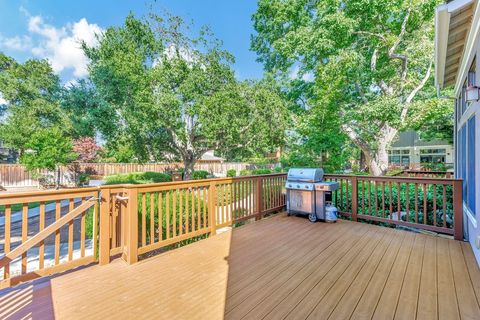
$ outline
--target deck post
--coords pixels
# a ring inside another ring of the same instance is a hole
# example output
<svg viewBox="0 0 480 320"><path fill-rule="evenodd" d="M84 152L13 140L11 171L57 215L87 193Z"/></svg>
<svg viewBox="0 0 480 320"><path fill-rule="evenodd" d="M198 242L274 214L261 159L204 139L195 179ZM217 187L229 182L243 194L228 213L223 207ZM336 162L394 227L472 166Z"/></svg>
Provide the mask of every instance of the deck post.
<svg viewBox="0 0 480 320"><path fill-rule="evenodd" d="M128 202L126 208L126 225L124 229L126 233L125 235L126 243L124 252L125 260L130 265L138 262L138 191L137 186L129 186L127 190Z"/></svg>
<svg viewBox="0 0 480 320"><path fill-rule="evenodd" d="M453 183L453 210L454 232L454 239L463 241L464 237L463 236L463 194L462 188L463 180L454 180Z"/></svg>
<svg viewBox="0 0 480 320"><path fill-rule="evenodd" d="M256 182L256 186L255 190L256 194L256 211L257 215L256 216L256 220L260 220L262 218L262 214L263 206L262 208L263 201L262 182L262 177L257 177Z"/></svg>
<svg viewBox="0 0 480 320"><path fill-rule="evenodd" d="M110 261L110 213L111 203L110 199L111 195L111 190L108 188L102 188L100 194L100 199L101 203L100 208L100 214L99 237L99 264L102 265L108 264Z"/></svg>
<svg viewBox="0 0 480 320"><path fill-rule="evenodd" d="M352 176L351 180L352 188L352 205L351 210L352 208L352 214L351 216L353 221L357 221L358 207L358 180L356 176Z"/></svg>
<svg viewBox="0 0 480 320"><path fill-rule="evenodd" d="M216 234L216 185L215 181L211 181L209 185L208 192L208 200L209 222L209 226L211 230L209 234L214 235Z"/></svg>

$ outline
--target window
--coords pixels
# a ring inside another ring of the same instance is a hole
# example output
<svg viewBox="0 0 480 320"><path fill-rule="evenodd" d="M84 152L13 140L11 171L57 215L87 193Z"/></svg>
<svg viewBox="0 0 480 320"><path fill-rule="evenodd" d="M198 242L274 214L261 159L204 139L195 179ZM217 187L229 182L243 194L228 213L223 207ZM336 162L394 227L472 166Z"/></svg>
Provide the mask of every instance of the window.
<svg viewBox="0 0 480 320"><path fill-rule="evenodd" d="M476 174L475 167L475 147L476 149L475 140L475 116L474 116L468 120L467 127L468 132L467 137L467 159L466 163L467 171L467 186L466 201L467 205L471 212L475 213L476 196L475 183Z"/></svg>
<svg viewBox="0 0 480 320"><path fill-rule="evenodd" d="M459 172L459 178L463 179L463 190L464 200L466 200L467 194L467 180L466 163L467 153L466 155L467 150L466 139L467 141L466 129L467 129L465 124L460 130L459 135L459 145L458 143L459 149L459 164L458 168Z"/></svg>
<svg viewBox="0 0 480 320"><path fill-rule="evenodd" d="M410 154L410 150L408 149L404 150L402 150L402 154Z"/></svg>

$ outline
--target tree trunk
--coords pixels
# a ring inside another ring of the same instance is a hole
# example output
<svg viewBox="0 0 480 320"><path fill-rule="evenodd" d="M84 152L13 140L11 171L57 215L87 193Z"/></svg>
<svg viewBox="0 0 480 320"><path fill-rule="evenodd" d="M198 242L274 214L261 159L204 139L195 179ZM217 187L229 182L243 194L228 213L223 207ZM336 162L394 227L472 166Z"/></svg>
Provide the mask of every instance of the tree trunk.
<svg viewBox="0 0 480 320"><path fill-rule="evenodd" d="M193 171L194 171L194 167L197 160L192 154L188 153L188 154L184 156L183 160L184 166L184 180L191 180Z"/></svg>

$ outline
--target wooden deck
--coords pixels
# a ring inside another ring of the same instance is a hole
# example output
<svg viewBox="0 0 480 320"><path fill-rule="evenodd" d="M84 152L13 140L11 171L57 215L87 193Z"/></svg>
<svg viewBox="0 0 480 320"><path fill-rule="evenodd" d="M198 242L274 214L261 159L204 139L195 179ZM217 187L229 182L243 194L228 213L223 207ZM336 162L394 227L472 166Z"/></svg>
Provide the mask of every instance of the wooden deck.
<svg viewBox="0 0 480 320"><path fill-rule="evenodd" d="M360 223L341 221L335 224L311 223L304 219L281 214L142 261L130 267L120 259L105 266L96 265L54 277L45 278L0 292L0 319L92 319L223 319L394 319L480 319L480 272L468 243Z"/></svg>

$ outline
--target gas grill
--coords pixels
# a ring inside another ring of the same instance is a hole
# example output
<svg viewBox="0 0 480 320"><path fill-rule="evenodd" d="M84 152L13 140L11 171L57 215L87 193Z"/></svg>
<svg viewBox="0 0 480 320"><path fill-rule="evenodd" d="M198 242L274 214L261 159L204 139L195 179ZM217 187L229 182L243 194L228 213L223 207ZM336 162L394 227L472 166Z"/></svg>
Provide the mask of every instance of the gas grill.
<svg viewBox="0 0 480 320"><path fill-rule="evenodd" d="M309 216L309 220L313 222L320 220L326 221L326 206L327 202L331 202L331 193L339 188L339 182L327 182L323 181L324 171L320 168L293 168L289 170L285 187L286 189L287 211L289 215L294 214L305 214Z"/></svg>

